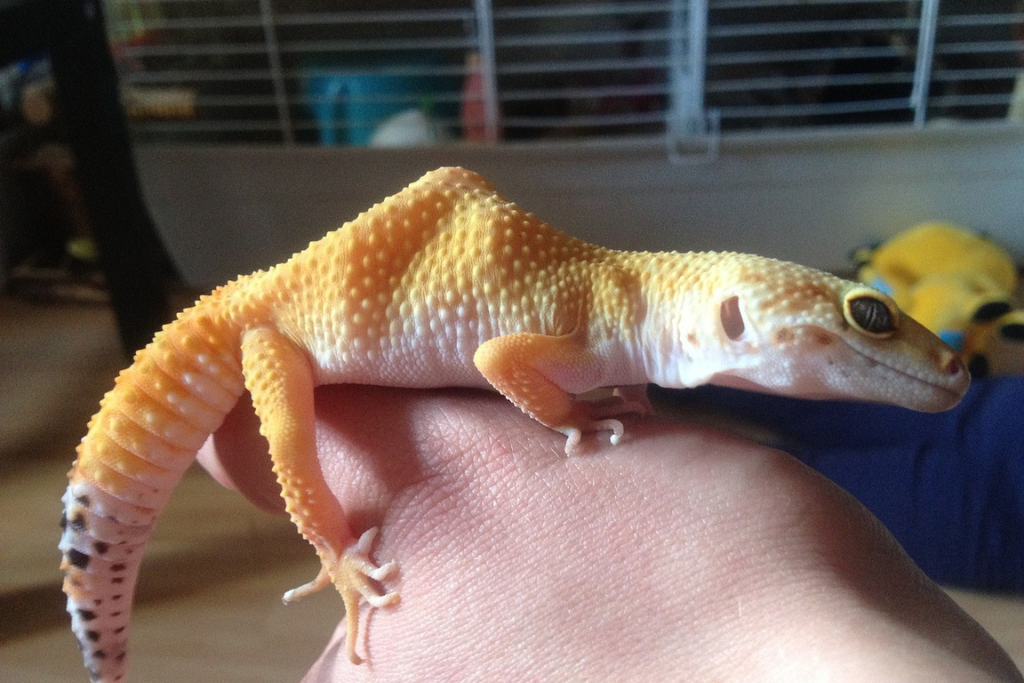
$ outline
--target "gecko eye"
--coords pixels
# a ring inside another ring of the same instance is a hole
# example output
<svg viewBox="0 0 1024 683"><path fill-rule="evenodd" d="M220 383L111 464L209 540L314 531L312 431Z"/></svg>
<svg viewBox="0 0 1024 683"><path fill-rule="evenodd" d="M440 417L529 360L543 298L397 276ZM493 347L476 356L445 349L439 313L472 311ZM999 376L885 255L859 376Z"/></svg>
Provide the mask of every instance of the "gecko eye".
<svg viewBox="0 0 1024 683"><path fill-rule="evenodd" d="M848 323L855 328L869 336L883 338L891 336L896 330L896 315L888 303L870 292L847 297L844 302L844 314Z"/></svg>

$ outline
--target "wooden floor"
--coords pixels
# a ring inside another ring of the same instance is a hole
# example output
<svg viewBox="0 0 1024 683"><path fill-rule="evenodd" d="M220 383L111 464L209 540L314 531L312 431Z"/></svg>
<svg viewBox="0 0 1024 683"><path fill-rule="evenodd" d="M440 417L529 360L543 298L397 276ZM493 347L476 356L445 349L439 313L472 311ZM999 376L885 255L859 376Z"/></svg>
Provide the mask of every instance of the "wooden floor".
<svg viewBox="0 0 1024 683"><path fill-rule="evenodd" d="M233 492L222 489L199 469L192 469L172 499L149 546L143 567L132 637L132 670L134 680L152 683L193 680L247 683L299 681L328 639L342 613L340 599L328 590L290 607L282 606L280 594L313 578L319 562L286 521L257 511ZM65 475L87 420L123 362L108 309L95 305L38 305L0 297L0 681L62 683L87 680L64 609L56 547ZM955 592L953 596L1005 646L1019 666L1024 666L1024 603L1022 599Z"/></svg>
<svg viewBox="0 0 1024 683"><path fill-rule="evenodd" d="M196 680L229 682L297 682L322 650L343 612L340 598L329 590L286 608L279 598L284 591L312 580L320 564L311 548L296 533L288 521L258 511L236 494L221 487L197 467L189 472L163 515L146 553L133 625L131 667L133 680L154 683ZM0 297L0 682L37 683L88 681L64 608L58 552L60 501L76 445L98 401L124 363L109 310L102 306L36 305Z"/></svg>

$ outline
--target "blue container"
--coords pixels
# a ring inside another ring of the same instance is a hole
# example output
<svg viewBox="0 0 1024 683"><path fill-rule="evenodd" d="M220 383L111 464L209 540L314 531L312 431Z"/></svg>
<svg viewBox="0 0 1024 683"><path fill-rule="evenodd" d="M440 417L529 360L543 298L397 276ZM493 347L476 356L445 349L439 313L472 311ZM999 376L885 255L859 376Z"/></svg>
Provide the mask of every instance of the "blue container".
<svg viewBox="0 0 1024 683"><path fill-rule="evenodd" d="M346 144L367 146L377 126L389 117L407 110L421 107L421 102L429 99L436 87L429 77L369 73L365 72L337 73L310 76L307 80L306 87L312 113L316 121L321 143L325 145Z"/></svg>

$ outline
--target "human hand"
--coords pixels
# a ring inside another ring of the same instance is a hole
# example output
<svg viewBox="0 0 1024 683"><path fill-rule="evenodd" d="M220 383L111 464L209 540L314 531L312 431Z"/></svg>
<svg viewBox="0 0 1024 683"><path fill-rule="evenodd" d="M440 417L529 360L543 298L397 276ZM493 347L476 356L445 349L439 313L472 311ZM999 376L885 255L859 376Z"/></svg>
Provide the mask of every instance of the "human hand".
<svg viewBox="0 0 1024 683"><path fill-rule="evenodd" d="M496 395L477 392L395 390L372 387L334 386L317 389L318 439L325 475L358 532L380 524L375 559L399 561L400 573L387 587L401 591L401 603L394 609L372 610L358 646L370 661L354 667L345 657L343 625L304 681L669 681L1022 681L1011 662L986 633L920 573L876 520L847 494L785 454L704 429L651 418L627 421L623 443L611 447L606 434L586 435L575 457L564 457L564 437L534 422ZM265 470L251 467L253 454L267 447L256 434L251 408L235 410L201 460L263 507L280 509L277 485Z"/></svg>

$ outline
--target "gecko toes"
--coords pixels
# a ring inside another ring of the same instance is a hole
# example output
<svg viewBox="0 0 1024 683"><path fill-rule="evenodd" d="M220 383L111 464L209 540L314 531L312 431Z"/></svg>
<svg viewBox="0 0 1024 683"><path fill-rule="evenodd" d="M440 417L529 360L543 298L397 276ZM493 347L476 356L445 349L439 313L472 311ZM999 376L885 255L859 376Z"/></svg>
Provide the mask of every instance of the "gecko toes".
<svg viewBox="0 0 1024 683"><path fill-rule="evenodd" d="M591 422L588 426L588 430L595 431L611 431L610 441L612 445L617 445L624 434L624 427L621 421L614 419L602 419Z"/></svg>
<svg viewBox="0 0 1024 683"><path fill-rule="evenodd" d="M398 566L396 561L388 561L369 573L370 578L380 581L386 578L392 574L397 570Z"/></svg>
<svg viewBox="0 0 1024 683"><path fill-rule="evenodd" d="M388 592L381 595L365 595L363 596L371 606L379 608L387 607L396 605L400 600L400 594L396 592Z"/></svg>
<svg viewBox="0 0 1024 683"><path fill-rule="evenodd" d="M565 454L571 457L578 446L582 437L582 430L575 428L567 428L560 430L567 438L565 448Z"/></svg>

